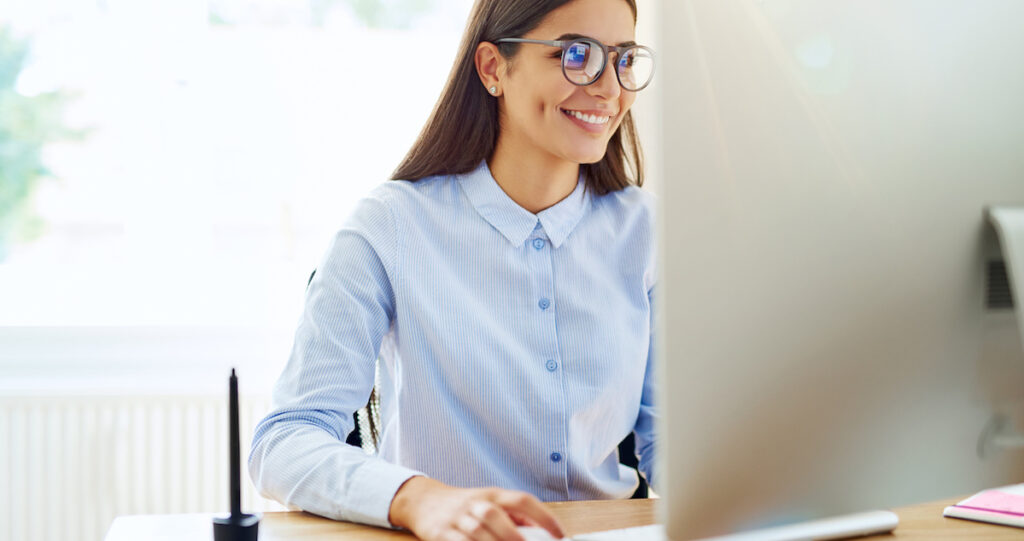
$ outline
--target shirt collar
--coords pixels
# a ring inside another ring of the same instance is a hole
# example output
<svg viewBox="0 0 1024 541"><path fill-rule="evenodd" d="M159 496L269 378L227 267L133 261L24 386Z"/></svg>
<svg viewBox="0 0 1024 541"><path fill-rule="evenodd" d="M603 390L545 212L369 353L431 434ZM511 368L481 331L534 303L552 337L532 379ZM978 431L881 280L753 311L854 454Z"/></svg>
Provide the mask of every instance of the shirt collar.
<svg viewBox="0 0 1024 541"><path fill-rule="evenodd" d="M462 176L459 183L470 202L481 216L501 233L513 246L520 247L527 240L539 222L555 248L559 247L571 233L582 217L586 208L585 183L582 173L573 192L561 201L535 215L520 206L504 192L493 177L484 160L475 170Z"/></svg>

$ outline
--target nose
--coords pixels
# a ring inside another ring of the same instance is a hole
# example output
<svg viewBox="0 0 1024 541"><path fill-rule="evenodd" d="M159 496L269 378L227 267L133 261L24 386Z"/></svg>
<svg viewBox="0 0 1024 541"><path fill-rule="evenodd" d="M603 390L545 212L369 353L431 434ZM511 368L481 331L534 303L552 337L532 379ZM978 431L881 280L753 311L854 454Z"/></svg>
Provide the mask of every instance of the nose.
<svg viewBox="0 0 1024 541"><path fill-rule="evenodd" d="M617 56L614 52L609 55L605 69L597 81L585 87L588 94L594 97L610 100L617 99L622 91L618 81L616 73Z"/></svg>

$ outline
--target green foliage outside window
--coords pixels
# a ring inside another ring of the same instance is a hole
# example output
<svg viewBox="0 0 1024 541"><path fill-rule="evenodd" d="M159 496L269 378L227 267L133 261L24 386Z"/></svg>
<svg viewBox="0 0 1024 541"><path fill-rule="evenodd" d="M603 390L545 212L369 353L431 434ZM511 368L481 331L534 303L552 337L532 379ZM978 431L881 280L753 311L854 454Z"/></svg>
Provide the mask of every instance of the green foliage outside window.
<svg viewBox="0 0 1024 541"><path fill-rule="evenodd" d="M0 27L0 262L4 259L12 243L29 241L39 236L43 230L43 222L31 209L32 196L41 181L51 175L42 162L42 152L45 145L56 141L82 137L81 133L66 129L62 121L64 107L70 98L67 93L59 91L41 93L33 96L21 95L15 88L19 76L24 68L29 51L28 42L14 38L9 28Z"/></svg>

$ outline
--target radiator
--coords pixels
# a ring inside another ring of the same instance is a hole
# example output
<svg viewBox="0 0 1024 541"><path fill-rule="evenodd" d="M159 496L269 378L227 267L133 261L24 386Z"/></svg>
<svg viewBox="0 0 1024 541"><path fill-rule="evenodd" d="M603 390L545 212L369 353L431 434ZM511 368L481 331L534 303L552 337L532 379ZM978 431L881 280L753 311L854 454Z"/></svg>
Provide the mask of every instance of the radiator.
<svg viewBox="0 0 1024 541"><path fill-rule="evenodd" d="M228 510L228 445L226 396L209 397L201 396L0 396L0 541L101 541L117 515L209 512ZM257 495L244 466L255 425L270 407L268 397L240 397L240 418L243 473L242 501L245 511L283 510L279 504L265 500Z"/></svg>

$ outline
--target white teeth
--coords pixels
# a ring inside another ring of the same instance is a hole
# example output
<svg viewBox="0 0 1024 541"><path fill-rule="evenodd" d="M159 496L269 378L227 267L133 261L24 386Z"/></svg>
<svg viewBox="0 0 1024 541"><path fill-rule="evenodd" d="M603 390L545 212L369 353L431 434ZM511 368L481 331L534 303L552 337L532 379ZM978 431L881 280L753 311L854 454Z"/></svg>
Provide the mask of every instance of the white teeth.
<svg viewBox="0 0 1024 541"><path fill-rule="evenodd" d="M602 125L607 123L611 118L607 116L600 116L584 114L578 111L564 110L570 115L580 120L591 124Z"/></svg>

